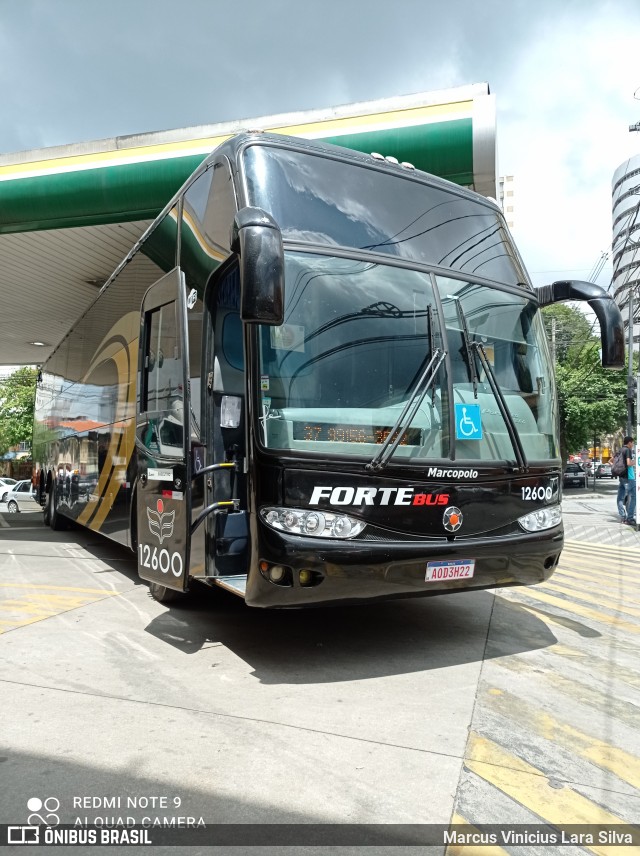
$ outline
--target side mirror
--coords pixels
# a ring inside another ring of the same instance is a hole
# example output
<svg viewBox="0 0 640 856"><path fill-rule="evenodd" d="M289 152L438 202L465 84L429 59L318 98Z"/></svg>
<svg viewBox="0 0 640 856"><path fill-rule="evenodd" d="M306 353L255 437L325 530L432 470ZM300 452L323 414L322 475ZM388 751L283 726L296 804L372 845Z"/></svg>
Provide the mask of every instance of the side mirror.
<svg viewBox="0 0 640 856"><path fill-rule="evenodd" d="M620 369L625 367L624 323L619 309L612 296L598 285L584 281L569 280L556 282L536 289L539 302L541 307L568 300L585 301L595 313L600 325L602 357L602 367L609 369Z"/></svg>
<svg viewBox="0 0 640 856"><path fill-rule="evenodd" d="M258 208L246 207L238 212L234 219L231 236L231 250L239 255L240 264L241 302L240 316L243 322L264 324L278 326L284 322L284 255L281 232L277 224L268 213Z"/></svg>

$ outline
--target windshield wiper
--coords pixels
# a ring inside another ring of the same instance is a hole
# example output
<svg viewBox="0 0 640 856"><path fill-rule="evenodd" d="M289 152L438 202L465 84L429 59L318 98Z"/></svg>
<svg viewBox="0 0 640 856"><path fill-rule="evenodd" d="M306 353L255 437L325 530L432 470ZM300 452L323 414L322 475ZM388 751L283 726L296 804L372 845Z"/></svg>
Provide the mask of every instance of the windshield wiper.
<svg viewBox="0 0 640 856"><path fill-rule="evenodd" d="M472 343L472 347L477 353L488 380L506 426L516 458L518 466L521 471L525 471L529 468L526 456L520 437L512 417L510 413L504 396L497 382L493 368L487 357L483 344L477 341Z"/></svg>
<svg viewBox="0 0 640 856"><path fill-rule="evenodd" d="M459 297L451 295L450 297L455 303L456 309L460 323L467 363L473 388L474 398L477 399L478 395L478 376L472 350L472 345L467 322Z"/></svg>
<svg viewBox="0 0 640 856"><path fill-rule="evenodd" d="M438 371L446 356L446 352L436 349L433 353L431 358L397 420L384 441L379 451L369 463L364 466L368 470L378 471L385 467L403 438L423 401L429 389L434 382Z"/></svg>

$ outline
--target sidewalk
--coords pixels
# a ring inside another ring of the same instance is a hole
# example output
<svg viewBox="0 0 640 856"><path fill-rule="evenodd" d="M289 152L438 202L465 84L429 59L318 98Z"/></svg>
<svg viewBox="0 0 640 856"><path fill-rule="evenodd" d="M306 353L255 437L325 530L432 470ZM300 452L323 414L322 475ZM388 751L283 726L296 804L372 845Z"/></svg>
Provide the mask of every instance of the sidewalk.
<svg viewBox="0 0 640 856"><path fill-rule="evenodd" d="M616 506L616 492L586 491L563 496L562 507L566 539L592 542L601 544L606 543L629 547L640 547L640 534L634 527L620 524Z"/></svg>

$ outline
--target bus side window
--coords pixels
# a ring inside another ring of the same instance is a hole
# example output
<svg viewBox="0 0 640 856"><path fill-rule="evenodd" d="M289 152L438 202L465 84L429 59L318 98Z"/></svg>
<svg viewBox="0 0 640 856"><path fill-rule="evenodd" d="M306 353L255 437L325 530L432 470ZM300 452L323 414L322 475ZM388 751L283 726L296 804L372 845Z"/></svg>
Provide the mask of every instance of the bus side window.
<svg viewBox="0 0 640 856"><path fill-rule="evenodd" d="M183 452L184 422L182 356L177 330L176 304L172 302L152 310L147 315L147 336L142 389L141 412L148 414L147 427L141 439L147 447L162 455L180 457Z"/></svg>

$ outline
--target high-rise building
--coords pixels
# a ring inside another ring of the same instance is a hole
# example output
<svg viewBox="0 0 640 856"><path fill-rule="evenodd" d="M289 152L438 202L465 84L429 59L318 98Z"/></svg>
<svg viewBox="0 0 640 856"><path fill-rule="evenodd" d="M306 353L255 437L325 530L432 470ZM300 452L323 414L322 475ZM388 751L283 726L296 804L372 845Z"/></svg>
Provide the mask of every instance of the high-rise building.
<svg viewBox="0 0 640 856"><path fill-rule="evenodd" d="M627 327L629 315L629 296L633 294L634 342L639 340L638 325L640 318L640 154L628 159L617 168L613 175L612 188L612 201L613 235L612 240L613 272L612 289L614 297L621 311Z"/></svg>

